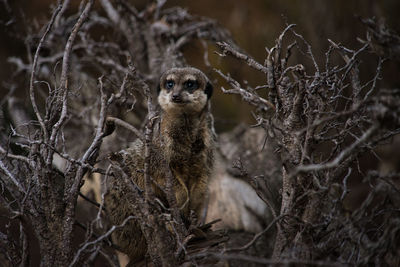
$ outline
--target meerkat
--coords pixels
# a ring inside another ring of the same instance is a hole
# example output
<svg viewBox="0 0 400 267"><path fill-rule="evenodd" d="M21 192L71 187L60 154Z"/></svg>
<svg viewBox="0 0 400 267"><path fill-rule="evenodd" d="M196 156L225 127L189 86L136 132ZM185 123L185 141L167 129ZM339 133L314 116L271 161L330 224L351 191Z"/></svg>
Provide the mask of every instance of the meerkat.
<svg viewBox="0 0 400 267"><path fill-rule="evenodd" d="M208 184L213 164L214 140L212 131L209 108L209 100L212 94L213 88L209 80L204 73L195 68L187 67L183 68L173 68L167 71L161 76L158 88L158 103L161 108L160 122L157 130L155 130L152 142L151 160L149 171L154 182L153 187L156 197L162 200L167 199L160 187L165 188L168 173L172 174L173 180L173 187L177 204L184 218L188 218L192 209L199 218L206 197ZM108 190L105 196L106 210L112 224L119 225L130 215L135 215L131 205L135 200L121 177L109 177L107 183ZM140 230L139 223L134 221L129 223L122 229L113 232L113 240L130 259L130 263L140 260L146 253L146 241ZM144 143L138 139L130 148L122 152L117 153L118 162L125 167L127 173L135 184L140 188L144 189L145 185L143 170L144 166Z"/></svg>

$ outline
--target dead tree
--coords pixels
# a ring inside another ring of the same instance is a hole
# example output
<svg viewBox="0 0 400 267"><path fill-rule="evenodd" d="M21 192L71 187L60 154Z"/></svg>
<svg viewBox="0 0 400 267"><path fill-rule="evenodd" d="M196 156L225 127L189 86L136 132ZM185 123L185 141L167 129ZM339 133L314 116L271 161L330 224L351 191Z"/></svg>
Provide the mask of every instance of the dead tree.
<svg viewBox="0 0 400 267"><path fill-rule="evenodd" d="M377 171L370 171L364 174L364 179L371 184L368 196L357 210L347 210L344 201L349 191L348 183L352 174L360 169L358 159L366 153L372 153L375 147L397 135L400 131L399 108L399 89L384 89L379 86L383 64L388 58L375 56L377 64L375 74L367 82L362 82L359 74L361 65L360 57L374 47L369 33L360 48L353 50L329 40L330 46L325 55L325 64L321 66L317 63L310 44L299 34L294 31L294 25L289 25L278 38L274 47L266 49L267 57L263 65L257 62L249 56L233 48L229 44L219 43L221 51L220 56L232 56L265 75L266 83L255 88L245 87L228 75L216 70L229 83L230 89L221 88L224 93L237 94L257 109L257 125L264 128L270 141L275 143L277 153L283 162L282 175L281 208L275 215L278 230L274 246L272 261L252 258L247 260L261 263L288 262L324 264L335 263L365 264L373 262L377 264L392 264L399 261L398 241L399 233L399 198L397 197L399 172L381 176ZM308 61L300 64L289 64L290 58L295 51ZM382 31L387 36L375 32L377 41L388 40L389 31ZM268 97L261 97L260 90L267 90ZM238 255L225 255L231 259L242 259ZM397 46L392 46L387 55L393 52ZM259 180L255 188L262 195L259 185ZM399 40L393 34L390 40ZM265 177L267 181L274 177Z"/></svg>

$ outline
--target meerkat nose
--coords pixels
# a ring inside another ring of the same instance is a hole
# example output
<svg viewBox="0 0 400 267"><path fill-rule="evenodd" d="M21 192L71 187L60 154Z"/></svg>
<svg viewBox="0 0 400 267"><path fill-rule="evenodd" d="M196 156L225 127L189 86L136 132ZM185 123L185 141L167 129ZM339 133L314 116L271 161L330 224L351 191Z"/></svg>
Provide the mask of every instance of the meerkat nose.
<svg viewBox="0 0 400 267"><path fill-rule="evenodd" d="M172 96L172 101L177 103L181 103L182 102L182 98L180 94L178 93L174 93Z"/></svg>

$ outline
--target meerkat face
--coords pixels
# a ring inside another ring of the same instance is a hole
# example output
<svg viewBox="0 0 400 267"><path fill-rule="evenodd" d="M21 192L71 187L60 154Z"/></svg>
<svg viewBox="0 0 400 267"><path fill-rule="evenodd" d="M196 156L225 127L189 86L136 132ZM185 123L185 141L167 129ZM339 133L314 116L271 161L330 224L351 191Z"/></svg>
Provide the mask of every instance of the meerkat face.
<svg viewBox="0 0 400 267"><path fill-rule="evenodd" d="M212 93L212 86L207 77L198 69L188 67L186 68L174 68L169 70L162 75L160 79L158 101L162 109L167 112L181 112L198 113L204 109Z"/></svg>

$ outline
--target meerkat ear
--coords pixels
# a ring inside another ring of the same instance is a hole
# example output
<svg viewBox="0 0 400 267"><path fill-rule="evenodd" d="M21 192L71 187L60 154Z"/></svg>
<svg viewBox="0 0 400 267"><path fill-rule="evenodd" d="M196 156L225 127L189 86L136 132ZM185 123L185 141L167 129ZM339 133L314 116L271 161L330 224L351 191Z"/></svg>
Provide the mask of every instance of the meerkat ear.
<svg viewBox="0 0 400 267"><path fill-rule="evenodd" d="M205 94L206 94L208 99L210 99L212 95L213 89L213 87L211 83L209 82L207 82L205 90Z"/></svg>
<svg viewBox="0 0 400 267"><path fill-rule="evenodd" d="M158 84L156 90L157 90L157 94L158 96L161 90L160 85L161 84Z"/></svg>

